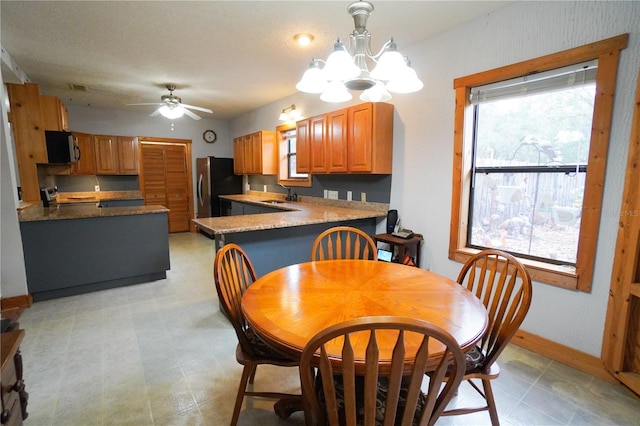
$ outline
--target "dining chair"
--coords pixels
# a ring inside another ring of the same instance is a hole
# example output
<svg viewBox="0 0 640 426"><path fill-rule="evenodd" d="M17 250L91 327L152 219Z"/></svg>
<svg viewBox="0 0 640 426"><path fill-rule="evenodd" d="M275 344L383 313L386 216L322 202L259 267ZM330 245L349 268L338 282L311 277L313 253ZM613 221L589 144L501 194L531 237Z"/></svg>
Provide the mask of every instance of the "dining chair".
<svg viewBox="0 0 640 426"><path fill-rule="evenodd" d="M354 426L395 425L401 426L434 424L455 392L464 374L464 355L455 339L446 331L423 320L393 316L359 317L340 323L321 331L311 338L303 350L300 363L300 372L305 411L306 425ZM380 359L380 343L394 348L389 359ZM427 370L432 370L426 394L422 392L421 386ZM433 361L428 358L434 348L444 353ZM328 356L329 347L341 353L341 358ZM416 350L406 348L409 341ZM355 349L358 341L362 350Z"/></svg>
<svg viewBox="0 0 640 426"><path fill-rule="evenodd" d="M311 257L311 261L322 260L353 259L376 260L377 254L377 248L376 244L370 236L363 231L357 228L346 226L337 226L326 230L317 236L312 246Z"/></svg>
<svg viewBox="0 0 640 426"><path fill-rule="evenodd" d="M487 329L479 344L465 354L466 368L464 379L486 400L486 406L465 408L459 407L444 411L443 416L466 414L481 411L489 411L492 425L500 425L490 380L498 378L500 371L497 359L515 334L527 314L532 298L532 288L531 279L526 269L514 256L499 250L487 249L476 254L467 260L458 275L457 282L464 286L482 301L488 312L488 322ZM482 384L482 388L472 380L477 378Z"/></svg>
<svg viewBox="0 0 640 426"><path fill-rule="evenodd" d="M247 384L253 384L258 365L265 364L286 367L298 367L298 360L291 359L267 346L255 333L248 324L242 312L241 305L241 298L245 291L256 279L256 274L253 266L245 251L238 244L230 243L225 245L217 252L214 263L214 281L222 309L233 326L238 339L238 344L236 348L236 361L243 366L243 370L238 390L231 422L232 426L237 424L242 403L245 396L254 396L277 399L286 398L301 399L301 394L291 394L276 392L247 390ZM286 406L279 406L285 410L274 408L278 416L285 418L289 416L293 410Z"/></svg>

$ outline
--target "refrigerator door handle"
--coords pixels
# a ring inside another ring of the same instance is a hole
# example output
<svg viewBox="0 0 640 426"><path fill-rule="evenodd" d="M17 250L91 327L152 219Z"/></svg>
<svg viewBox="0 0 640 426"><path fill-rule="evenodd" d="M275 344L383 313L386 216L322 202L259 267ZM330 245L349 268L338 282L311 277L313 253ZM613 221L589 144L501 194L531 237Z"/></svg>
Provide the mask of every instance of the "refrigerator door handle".
<svg viewBox="0 0 640 426"><path fill-rule="evenodd" d="M198 196L201 207L202 205L203 207L204 203L202 191L203 175L201 174L199 175L198 186Z"/></svg>

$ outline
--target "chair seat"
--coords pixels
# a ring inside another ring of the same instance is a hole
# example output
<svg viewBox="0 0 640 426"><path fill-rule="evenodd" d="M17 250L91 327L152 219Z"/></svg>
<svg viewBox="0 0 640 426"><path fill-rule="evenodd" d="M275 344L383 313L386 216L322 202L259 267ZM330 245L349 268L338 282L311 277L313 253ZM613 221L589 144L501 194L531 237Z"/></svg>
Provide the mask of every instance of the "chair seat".
<svg viewBox="0 0 640 426"><path fill-rule="evenodd" d="M376 413L375 426L382 426L383 422L388 388L388 377L379 377L378 382L376 398ZM334 379L336 398L338 403L340 424L346 424L344 409L344 387L342 375L335 374ZM410 379L409 375L402 378L398 408L398 412L396 416L397 422L399 424L403 414L401 407L404 407ZM362 426L364 423L364 392L357 392L356 397L357 421L357 426ZM315 385L322 410L326 410L326 405L322 385L321 375L317 375ZM412 425L418 425L421 416L424 403L424 394L421 393L422 397L418 401L417 408L414 415ZM364 389L364 377L357 375L355 384L357 388Z"/></svg>
<svg viewBox="0 0 640 426"><path fill-rule="evenodd" d="M256 354L256 355L271 359L280 359L289 361L293 358L288 357L283 353L272 348L265 343L260 337L256 335L255 331L250 327L244 332L251 344L251 348Z"/></svg>
<svg viewBox="0 0 640 426"><path fill-rule="evenodd" d="M467 373L472 371L481 369L484 363L485 357L480 347L476 345L469 351L465 355L466 371Z"/></svg>

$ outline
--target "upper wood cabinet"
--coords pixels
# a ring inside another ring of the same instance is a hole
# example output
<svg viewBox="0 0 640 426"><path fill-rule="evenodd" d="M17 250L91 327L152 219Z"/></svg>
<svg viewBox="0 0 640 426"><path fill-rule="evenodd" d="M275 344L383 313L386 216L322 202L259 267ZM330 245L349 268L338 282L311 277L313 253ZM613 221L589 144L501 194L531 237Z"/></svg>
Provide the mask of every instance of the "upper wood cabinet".
<svg viewBox="0 0 640 426"><path fill-rule="evenodd" d="M100 135L95 135L94 141L96 168L96 174L138 174L137 138L131 137Z"/></svg>
<svg viewBox="0 0 640 426"><path fill-rule="evenodd" d="M349 129L348 118L348 109L343 109L326 114L326 143L327 159L325 171L329 173L345 173L349 171L347 158L348 152L348 133Z"/></svg>
<svg viewBox="0 0 640 426"><path fill-rule="evenodd" d="M393 105L384 103L365 103L348 109L349 130L348 139L348 168L351 173L392 174L393 128L393 118L394 110Z"/></svg>
<svg viewBox="0 0 640 426"><path fill-rule="evenodd" d="M273 175L277 174L277 141L275 132L271 131L259 131L254 133L234 138L233 142L234 154L234 173L239 175L242 174L254 174Z"/></svg>
<svg viewBox="0 0 640 426"><path fill-rule="evenodd" d="M80 150L80 159L76 162L72 163L71 168L71 174L81 174L96 175L96 162L94 144L93 135L84 133L72 132L74 140L74 144L78 146Z"/></svg>
<svg viewBox="0 0 640 426"><path fill-rule="evenodd" d="M126 137L120 136L118 139L119 174L138 174L138 147L137 138L133 137Z"/></svg>
<svg viewBox="0 0 640 426"><path fill-rule="evenodd" d="M392 174L393 122L393 105L384 103L365 103L359 105L331 112L324 115L299 121L297 125L297 171L303 173L327 174L332 173L349 173Z"/></svg>
<svg viewBox="0 0 640 426"><path fill-rule="evenodd" d="M40 98L44 122L44 130L63 131L69 131L70 129L68 119L68 113L66 108L60 99L56 97L42 95Z"/></svg>
<svg viewBox="0 0 640 426"><path fill-rule="evenodd" d="M10 108L9 120L11 124L23 198L24 201L39 201L40 198L37 163L47 163L48 159L45 139L43 115L38 85L30 83L20 84L10 84L6 84Z"/></svg>

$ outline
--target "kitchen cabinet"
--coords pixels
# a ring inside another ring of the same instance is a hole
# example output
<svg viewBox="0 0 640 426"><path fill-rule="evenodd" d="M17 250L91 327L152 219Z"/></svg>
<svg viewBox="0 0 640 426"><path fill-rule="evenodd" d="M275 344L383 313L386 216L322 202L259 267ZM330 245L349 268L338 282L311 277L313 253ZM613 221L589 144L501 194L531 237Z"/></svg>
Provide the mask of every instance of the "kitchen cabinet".
<svg viewBox="0 0 640 426"><path fill-rule="evenodd" d="M96 162L94 144L93 135L79 132L72 132L74 140L74 144L78 146L80 150L80 159L71 165L71 174L79 174L96 175Z"/></svg>
<svg viewBox="0 0 640 426"><path fill-rule="evenodd" d="M273 175L277 174L277 141L275 132L263 130L247 135L237 137L233 139L234 157L234 173L238 175L245 174L254 174Z"/></svg>
<svg viewBox="0 0 640 426"><path fill-rule="evenodd" d="M384 103L365 103L348 109L349 132L348 137L348 172L355 173L392 174L393 118L393 105Z"/></svg>
<svg viewBox="0 0 640 426"><path fill-rule="evenodd" d="M327 149L325 141L325 115L321 115L296 122L296 171L299 173L322 173L326 171Z"/></svg>
<svg viewBox="0 0 640 426"><path fill-rule="evenodd" d="M244 203L235 201L231 201L231 216L243 215L258 214L266 213L283 212L283 210L266 206L256 205L257 204Z"/></svg>
<svg viewBox="0 0 640 426"><path fill-rule="evenodd" d="M10 107L9 119L13 133L13 137L22 193L22 200L27 201L40 201L37 163L47 163L48 160L44 130L44 122L38 85L30 83L20 84L7 84L6 85Z"/></svg>
<svg viewBox="0 0 640 426"><path fill-rule="evenodd" d="M138 174L138 169L137 138L131 137L100 135L94 135L94 141L96 168L96 175L105 174L110 175L125 174Z"/></svg>
<svg viewBox="0 0 640 426"><path fill-rule="evenodd" d="M68 116L68 111L60 99L59 97L47 96L42 95L40 99L44 122L44 130L63 131L70 131Z"/></svg>
<svg viewBox="0 0 640 426"><path fill-rule="evenodd" d="M348 121L349 109L343 109L326 114L326 148L327 158L325 171L329 173L343 173L348 172L348 139L349 123Z"/></svg>
<svg viewBox="0 0 640 426"><path fill-rule="evenodd" d="M393 126L393 105L384 103L364 103L355 106L331 112L324 115L303 120L296 123L298 135L297 171L301 173L328 174L348 173L391 174L392 170Z"/></svg>

